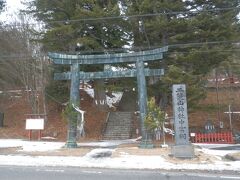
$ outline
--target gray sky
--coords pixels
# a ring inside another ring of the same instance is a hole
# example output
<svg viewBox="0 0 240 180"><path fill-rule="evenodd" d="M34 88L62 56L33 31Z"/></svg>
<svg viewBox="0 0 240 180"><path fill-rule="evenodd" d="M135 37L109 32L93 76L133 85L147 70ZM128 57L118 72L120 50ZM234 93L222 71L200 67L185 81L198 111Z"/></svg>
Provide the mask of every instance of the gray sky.
<svg viewBox="0 0 240 180"><path fill-rule="evenodd" d="M0 20L6 22L7 24L16 20L17 20L17 13L18 13L20 9L24 8L24 7L21 3L21 1L25 1L23 0L6 0L7 4L6 7L6 11L1 13L0 18Z"/></svg>

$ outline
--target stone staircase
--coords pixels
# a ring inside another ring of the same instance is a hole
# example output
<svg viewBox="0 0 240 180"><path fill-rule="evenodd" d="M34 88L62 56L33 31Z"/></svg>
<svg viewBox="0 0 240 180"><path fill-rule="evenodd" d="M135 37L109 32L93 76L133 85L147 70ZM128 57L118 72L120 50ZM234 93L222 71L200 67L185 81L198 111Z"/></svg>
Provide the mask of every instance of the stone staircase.
<svg viewBox="0 0 240 180"><path fill-rule="evenodd" d="M130 112L130 111L134 112L137 111L138 107L137 109L137 96L136 92L132 91L125 91L123 94L123 95L120 102L119 103L117 110L119 111L123 111L126 112L124 111Z"/></svg>
<svg viewBox="0 0 240 180"><path fill-rule="evenodd" d="M127 139L131 138L132 118L133 120L134 113L132 112L110 112L104 133L103 138L103 139L108 140L120 140Z"/></svg>

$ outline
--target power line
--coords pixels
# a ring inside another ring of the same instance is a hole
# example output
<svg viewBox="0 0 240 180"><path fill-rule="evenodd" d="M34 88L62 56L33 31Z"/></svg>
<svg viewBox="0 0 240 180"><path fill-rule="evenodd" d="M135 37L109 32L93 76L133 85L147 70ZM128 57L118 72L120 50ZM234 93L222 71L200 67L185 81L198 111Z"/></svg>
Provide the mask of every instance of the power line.
<svg viewBox="0 0 240 180"><path fill-rule="evenodd" d="M188 14L198 14L200 12L209 12L224 11L240 9L240 7L231 7L227 8L218 8L205 10L191 11L177 11L167 12L155 13L139 14L131 15L113 16L100 17L88 18L84 18L73 20L69 20L66 22L71 22L86 21L93 21L104 20L121 19L131 18L148 17L164 15L171 15ZM65 20L61 20L57 21L51 21L47 23L65 22L67 21Z"/></svg>
<svg viewBox="0 0 240 180"><path fill-rule="evenodd" d="M89 18L85 18L65 20L58 20L46 22L49 24L56 23L64 23L79 22L96 21L109 20L120 19L124 19L124 20L128 19L137 18L142 18L158 16L165 15L174 15L193 14L198 14L204 12L210 12L227 11L240 9L240 7L230 7L226 8L222 8L206 9L191 11L175 11L167 12L153 13L139 14L129 15L113 16L95 17ZM30 23L14 24L15 25L7 24L3 26L8 27L17 27L25 25L23 24L30 26L39 25L43 24L42 25L46 24L43 22L39 22L35 23Z"/></svg>
<svg viewBox="0 0 240 180"><path fill-rule="evenodd" d="M57 103L61 105L65 105L63 104L67 102L61 102L57 100L57 99L45 92L46 96L47 96Z"/></svg>
<svg viewBox="0 0 240 180"><path fill-rule="evenodd" d="M199 50L193 52L195 53L204 53L219 52L240 52L240 49L233 49L229 50ZM176 52L171 52L172 53L175 54L181 54L184 53L182 54L191 53L188 51L178 51ZM166 52L168 55L169 53L170 55L170 52L167 52Z"/></svg>
<svg viewBox="0 0 240 180"><path fill-rule="evenodd" d="M240 39L239 41L237 40L238 41L234 40L236 41L231 41L227 40L229 41L216 41L200 42L191 42L187 43L171 44L167 45L170 47L175 47L190 46L195 46L204 45L219 44L229 44L233 43L231 44L236 44L240 43Z"/></svg>
<svg viewBox="0 0 240 180"><path fill-rule="evenodd" d="M129 49L125 48L104 49L98 50L97 49L93 50L89 50L81 51L81 54L87 54L85 55L92 54L99 54L108 53L115 52L113 53L124 52L122 53L127 52L133 51L137 52L138 51L142 51L151 49L160 48L163 46L161 45L162 46L157 45L159 46L144 46L134 47ZM231 41L229 40L227 41L217 41L199 42L193 42L181 43L171 44L165 45L169 47L169 49L174 48L180 47L182 48L199 46L206 45L228 44L235 44L235 45L239 44L240 47L240 40ZM0 62L2 57L4 59L11 58L18 60L16 59L37 59L42 57L46 57L48 55L45 53L41 53L41 55L34 56L28 55L21 53L11 53L11 55L0 55ZM67 54L69 54L69 52L64 52ZM229 50L232 51L237 51L235 50ZM63 52L58 52L61 53L65 53Z"/></svg>
<svg viewBox="0 0 240 180"><path fill-rule="evenodd" d="M192 42L186 43L172 44L166 45L170 48L169 49L173 48L182 47L191 47L204 45L208 45L225 44L238 44L240 43L240 39L239 41L218 41L200 42ZM123 52L136 50L140 51L152 49L157 48L163 47L161 46L139 46L141 47L136 47L129 49L118 48L112 49L104 49L100 51L99 50L81 51L81 54L92 54L113 52L118 52L125 51ZM38 56L27 56L24 54L19 54L21 53L13 54L12 52L12 55L0 55L0 58L15 58L22 59L27 57L32 58L37 58L47 56L47 54L42 53L42 55ZM63 52L58 52L61 53L65 53ZM69 54L68 52L67 54Z"/></svg>
<svg viewBox="0 0 240 180"><path fill-rule="evenodd" d="M236 48L232 49L226 50L209 49L211 50L201 50L189 51L177 50L179 51L169 52L170 51L163 53L166 54L179 54L183 53L184 54L192 52L197 53L202 53L219 52L226 52L224 53L231 52L240 52L240 49ZM17 62L17 60L21 61L22 59L27 60L32 60L34 58L42 58L47 56L47 54L43 54L37 57L27 56L21 56L21 57L20 59L17 53L16 55L8 56L9 55L4 56L0 56L0 62L7 59L13 59L11 60L15 59ZM0 63L0 64L4 64L5 63ZM90 51L93 52L95 51Z"/></svg>

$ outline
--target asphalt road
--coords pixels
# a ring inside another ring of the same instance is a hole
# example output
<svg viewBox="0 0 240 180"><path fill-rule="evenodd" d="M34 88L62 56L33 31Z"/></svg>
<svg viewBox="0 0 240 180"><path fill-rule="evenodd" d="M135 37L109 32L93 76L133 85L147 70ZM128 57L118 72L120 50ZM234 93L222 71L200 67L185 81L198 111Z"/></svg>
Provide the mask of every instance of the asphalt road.
<svg viewBox="0 0 240 180"><path fill-rule="evenodd" d="M174 172L163 172L159 170L150 171L146 170L129 170L93 169L80 168L60 167L27 167L5 166L0 166L0 180L220 180L227 180L236 179L240 180L240 174L236 175L227 174L221 173L207 174L209 173L204 173Z"/></svg>

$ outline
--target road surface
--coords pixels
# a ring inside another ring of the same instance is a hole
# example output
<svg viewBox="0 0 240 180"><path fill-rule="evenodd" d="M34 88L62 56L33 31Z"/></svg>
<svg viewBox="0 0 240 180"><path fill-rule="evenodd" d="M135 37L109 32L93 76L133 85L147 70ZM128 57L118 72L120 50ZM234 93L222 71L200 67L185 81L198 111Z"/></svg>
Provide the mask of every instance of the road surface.
<svg viewBox="0 0 240 180"><path fill-rule="evenodd" d="M93 169L70 167L28 167L20 166L22 167L16 166L0 166L0 179L3 180L46 180L106 180L229 180L236 179L240 180L240 174L233 174L215 173L211 174L205 173L200 173L194 172L196 173L182 172L170 172L158 170L149 171L147 170L127 170L105 169Z"/></svg>

